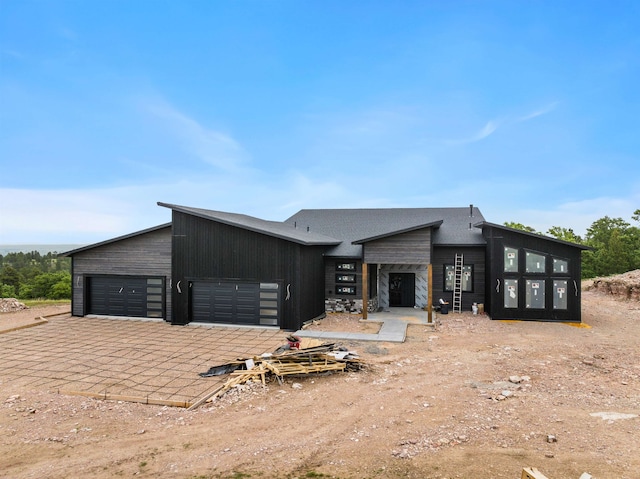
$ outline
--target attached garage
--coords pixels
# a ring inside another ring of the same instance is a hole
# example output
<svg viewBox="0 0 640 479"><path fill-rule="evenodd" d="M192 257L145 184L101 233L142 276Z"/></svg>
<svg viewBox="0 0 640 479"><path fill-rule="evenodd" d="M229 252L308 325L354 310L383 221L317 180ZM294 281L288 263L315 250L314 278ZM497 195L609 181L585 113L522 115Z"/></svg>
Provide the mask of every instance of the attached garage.
<svg viewBox="0 0 640 479"><path fill-rule="evenodd" d="M230 281L194 281L189 283L190 305L190 321L212 323L255 325L267 325L274 326L279 324L279 315L280 289L278 283L253 283Z"/></svg>
<svg viewBox="0 0 640 479"><path fill-rule="evenodd" d="M72 279L73 285L72 314L76 316L84 316L88 315L167 319L171 317L170 289L171 285L171 224L165 224L156 227L81 248L65 253L72 258Z"/></svg>
<svg viewBox="0 0 640 479"><path fill-rule="evenodd" d="M165 302L164 297L164 277L137 277L113 275L111 276L90 276L86 278L88 303L87 308L87 314L132 317L163 318L165 314L164 309Z"/></svg>

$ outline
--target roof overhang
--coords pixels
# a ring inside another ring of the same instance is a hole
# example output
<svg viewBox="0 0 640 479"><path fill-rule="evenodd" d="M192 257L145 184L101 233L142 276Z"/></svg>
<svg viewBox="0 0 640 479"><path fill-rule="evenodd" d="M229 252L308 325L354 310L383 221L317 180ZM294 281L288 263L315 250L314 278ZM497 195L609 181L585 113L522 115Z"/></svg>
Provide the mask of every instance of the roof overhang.
<svg viewBox="0 0 640 479"><path fill-rule="evenodd" d="M165 207L178 212L216 222L270 236L306 246L334 246L342 243L342 241L328 236L302 229L297 228L287 223L264 220L243 214L229 213L212 210L193 208L160 202L157 202L159 206Z"/></svg>
<svg viewBox="0 0 640 479"><path fill-rule="evenodd" d="M531 237L539 239L543 239L549 241L573 247L583 250L593 250L593 248L589 246L579 244L543 235L537 233L533 233L525 231L515 228L508 227L506 226L488 222L483 222L477 223L472 226L481 229L485 227L489 227L502 230L520 234Z"/></svg>
<svg viewBox="0 0 640 479"><path fill-rule="evenodd" d="M160 230L165 228L169 228L173 225L170 223L166 223L164 224L142 230L132 233L107 240L97 243L92 244L85 246L72 250L58 254L59 257L63 257L72 256L78 253L99 247L145 234Z"/></svg>
<svg viewBox="0 0 640 479"><path fill-rule="evenodd" d="M444 220L439 220L428 223L417 225L402 229L390 231L385 233L370 237L357 240L350 243L358 245L368 242L395 236L399 234L410 232L426 228L437 228L441 226Z"/></svg>

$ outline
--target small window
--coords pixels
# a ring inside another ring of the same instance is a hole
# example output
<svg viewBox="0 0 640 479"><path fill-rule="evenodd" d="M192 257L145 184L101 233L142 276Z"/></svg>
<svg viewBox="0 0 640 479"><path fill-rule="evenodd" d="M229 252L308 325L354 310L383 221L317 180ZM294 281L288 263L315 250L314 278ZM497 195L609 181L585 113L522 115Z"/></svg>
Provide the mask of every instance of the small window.
<svg viewBox="0 0 640 479"><path fill-rule="evenodd" d="M355 295L356 293L356 287L354 286L337 286L336 288L336 292L337 294L348 295Z"/></svg>
<svg viewBox="0 0 640 479"><path fill-rule="evenodd" d="M564 259L554 258L553 259L553 273L567 274L569 272L568 267L568 261Z"/></svg>
<svg viewBox="0 0 640 479"><path fill-rule="evenodd" d="M336 282L339 283L355 283L356 281L356 275L354 274L336 274Z"/></svg>
<svg viewBox="0 0 640 479"><path fill-rule="evenodd" d="M504 272L518 272L518 250L514 248L508 247L504 247Z"/></svg>
<svg viewBox="0 0 640 479"><path fill-rule="evenodd" d="M355 271L356 269L356 263L354 262L340 262L336 263L336 270L341 271Z"/></svg>
<svg viewBox="0 0 640 479"><path fill-rule="evenodd" d="M473 265L463 265L461 281L461 287L463 292L473 292ZM444 265L444 291L454 291L455 283L455 266L450 264L448 265Z"/></svg>
<svg viewBox="0 0 640 479"><path fill-rule="evenodd" d="M546 269L545 264L546 257L541 254L530 252L526 252L526 273L545 273Z"/></svg>

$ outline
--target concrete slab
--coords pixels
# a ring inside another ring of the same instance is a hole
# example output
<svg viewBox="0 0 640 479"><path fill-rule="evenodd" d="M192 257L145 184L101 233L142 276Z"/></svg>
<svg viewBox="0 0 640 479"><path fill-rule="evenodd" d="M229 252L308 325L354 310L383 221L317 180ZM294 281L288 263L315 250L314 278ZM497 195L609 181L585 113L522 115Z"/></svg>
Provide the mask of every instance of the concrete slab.
<svg viewBox="0 0 640 479"><path fill-rule="evenodd" d="M33 328L17 330L0 335L0 382L4 393L9 396L20 388L44 389L62 393L180 406L187 406L225 382L226 376L203 378L198 375L211 367L239 358L251 357L269 352L286 343L286 333L276 328L176 327L164 322L155 322L98 318L79 318L68 315L49 319L48 323Z"/></svg>
<svg viewBox="0 0 640 479"><path fill-rule="evenodd" d="M390 309L374 313L370 313L367 320L373 322L383 323L378 334L351 333L299 330L293 333L298 336L319 339L344 340L371 341L398 342L404 342L406 338L406 332L408 324L428 324L428 312L423 310L414 308L390 308ZM435 314L434 312L433 319L435 322Z"/></svg>

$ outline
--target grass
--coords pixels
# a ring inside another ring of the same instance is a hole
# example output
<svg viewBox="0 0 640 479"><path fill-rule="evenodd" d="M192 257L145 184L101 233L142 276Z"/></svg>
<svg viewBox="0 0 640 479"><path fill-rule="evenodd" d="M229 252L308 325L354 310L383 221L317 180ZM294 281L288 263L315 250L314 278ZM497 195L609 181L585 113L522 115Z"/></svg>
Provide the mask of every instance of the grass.
<svg viewBox="0 0 640 479"><path fill-rule="evenodd" d="M35 307L51 306L64 305L71 305L70 300L66 299L58 300L36 299L23 299L25 300L18 300L23 303L30 308Z"/></svg>

